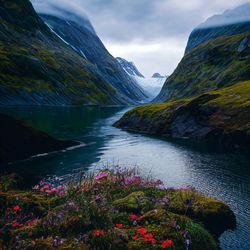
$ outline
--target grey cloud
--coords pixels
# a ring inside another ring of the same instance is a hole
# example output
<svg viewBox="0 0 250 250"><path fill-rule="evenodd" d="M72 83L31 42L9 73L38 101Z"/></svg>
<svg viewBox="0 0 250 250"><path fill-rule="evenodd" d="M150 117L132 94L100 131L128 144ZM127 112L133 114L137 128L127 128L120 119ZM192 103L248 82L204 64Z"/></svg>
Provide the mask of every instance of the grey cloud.
<svg viewBox="0 0 250 250"><path fill-rule="evenodd" d="M219 14L223 12L227 9L233 8L243 3L249 2L249 0L172 0L31 0L37 11L51 13L58 12L58 8L76 13L78 16L86 18L86 15L90 19L97 33L109 50L115 56L122 56L129 60L135 61L139 69L143 69L142 73L145 75L151 75L156 71L161 71L162 74L170 74L176 66L183 54L188 37L191 31L209 17L215 14ZM160 44L159 49L152 52L143 49L138 52L138 45L145 46L154 44ZM127 46L134 43L137 46ZM167 50L163 49L167 46ZM176 44L172 42L174 40Z"/></svg>
<svg viewBox="0 0 250 250"><path fill-rule="evenodd" d="M209 11L213 14L219 11L247 1L241 0L220 0L220 5L218 8L215 0L211 0L208 2L204 0L189 0L185 2L182 0L32 0L33 4L38 11L49 12L55 10L55 6L78 13L78 15L84 16L88 15L101 38L125 43L132 40L141 40L150 42L168 36L187 36L192 30L196 26L202 22ZM221 7L224 2L224 9Z"/></svg>

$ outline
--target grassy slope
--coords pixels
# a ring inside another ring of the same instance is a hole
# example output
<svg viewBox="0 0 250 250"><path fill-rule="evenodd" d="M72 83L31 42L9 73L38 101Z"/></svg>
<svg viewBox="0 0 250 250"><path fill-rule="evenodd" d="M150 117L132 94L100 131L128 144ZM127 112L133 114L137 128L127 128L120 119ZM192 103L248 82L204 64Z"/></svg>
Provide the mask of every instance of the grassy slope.
<svg viewBox="0 0 250 250"><path fill-rule="evenodd" d="M95 103L98 104L113 104L117 102L115 95L115 91L108 83L91 73L91 65L68 47L47 28L26 1L22 2L22 6L15 4L15 2L5 2L4 0L2 7L3 8L1 16L0 35L1 40L0 45L0 58L1 62L0 69L0 88L7 93L9 97L22 95L23 91L30 96L34 92L43 92L45 96L54 93L64 98L65 102L73 104ZM10 14L11 18L5 14Z"/></svg>
<svg viewBox="0 0 250 250"><path fill-rule="evenodd" d="M247 47L243 52L239 53L238 49L243 39L249 36L250 32L249 32L238 35L230 36L223 36L203 43L185 55L172 75L168 79L164 85L162 91L156 99L156 101L165 101L195 96L213 90L236 83L240 81L249 80L250 78L250 59L249 55L250 51L250 47Z"/></svg>

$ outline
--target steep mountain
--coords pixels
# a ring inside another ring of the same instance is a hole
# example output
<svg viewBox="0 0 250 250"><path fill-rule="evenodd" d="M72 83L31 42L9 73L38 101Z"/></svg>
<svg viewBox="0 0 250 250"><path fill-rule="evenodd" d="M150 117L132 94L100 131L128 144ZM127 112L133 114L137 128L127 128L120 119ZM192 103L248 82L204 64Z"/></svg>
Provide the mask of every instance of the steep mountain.
<svg viewBox="0 0 250 250"><path fill-rule="evenodd" d="M56 35L84 59L88 61L95 66L94 72L110 84L122 95L127 99L127 103L131 103L131 100L138 102L148 97L147 96L143 89L137 84L135 80L131 79L124 69L120 65L114 57L109 53L96 33L92 25L88 19L84 17L80 17L64 10L59 10L56 15L40 14L41 17L51 30Z"/></svg>
<svg viewBox="0 0 250 250"><path fill-rule="evenodd" d="M139 107L129 112L119 121L114 125L122 128L154 134L185 138L201 139L225 143L231 147L237 147L241 146L245 148L249 147L250 143L250 87L249 83L250 77L250 23L245 22L245 26L246 32L243 33L237 29L239 23L235 23L225 24L225 29L233 30L236 32L230 35L221 34L214 38L206 39L189 51L188 49L183 58L174 72L166 81L159 95L155 98L154 102L166 102L161 104L156 104ZM203 31L206 37L207 32L211 35L211 29L218 29L211 26L208 30L207 25ZM191 48L192 39L192 35L188 43L187 48Z"/></svg>
<svg viewBox="0 0 250 250"><path fill-rule="evenodd" d="M132 76L136 76L144 78L144 77L137 68L133 62L130 62L120 57L117 57L116 59L124 70L130 75Z"/></svg>
<svg viewBox="0 0 250 250"><path fill-rule="evenodd" d="M145 101L149 101L151 100L158 95L167 77L163 76L162 77L159 73L155 73L158 75L153 74L155 75L151 77L144 77L140 72L133 62L130 62L120 57L116 58L119 63L132 79L136 81L142 88L146 90L147 93L149 98Z"/></svg>
<svg viewBox="0 0 250 250"><path fill-rule="evenodd" d="M210 39L202 43L185 54L183 58L174 72L165 83L160 93L154 101L159 102L176 99L179 98L195 96L206 92L210 90L215 90L242 81L250 79L250 59L249 55L250 47L249 48L250 40L250 22L245 24L245 28L247 28L247 32L241 33L235 33L232 35L222 35L213 39ZM231 30L232 24L226 27ZM189 47L190 39L189 40L187 47ZM236 28L235 32L239 32Z"/></svg>
<svg viewBox="0 0 250 250"><path fill-rule="evenodd" d="M0 105L45 105L100 104L124 104L136 102L129 95L129 90L123 92L98 74L96 65L95 65L78 53L49 28L37 14L32 5L28 0L17 1L17 0L8 1L0 0L0 58L1 62L0 67Z"/></svg>
<svg viewBox="0 0 250 250"><path fill-rule="evenodd" d="M240 6L234 9L225 11L222 15L216 15L209 18L203 23L198 26L191 34L186 48L186 53L189 52L200 44L211 39L214 39L221 36L228 36L236 34L241 34L249 31L250 21L250 2Z"/></svg>

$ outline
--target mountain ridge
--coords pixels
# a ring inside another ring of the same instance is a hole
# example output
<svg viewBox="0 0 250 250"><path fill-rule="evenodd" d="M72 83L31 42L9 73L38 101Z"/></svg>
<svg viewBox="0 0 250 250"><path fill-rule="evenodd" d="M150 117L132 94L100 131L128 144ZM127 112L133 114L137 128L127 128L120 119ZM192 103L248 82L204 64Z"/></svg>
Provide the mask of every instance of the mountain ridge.
<svg viewBox="0 0 250 250"><path fill-rule="evenodd" d="M15 0L8 2L1 0L0 27L0 57L1 61L0 70L0 105L83 105L87 104L102 105L121 105L134 104L145 97L143 90L128 78L131 82L129 87L128 81L123 80L121 84L112 84L99 73L95 65L81 55L66 43L64 39L45 24L35 11L32 5L28 0L24 0L20 3ZM124 72L124 79L127 74ZM134 95L129 96L133 92Z"/></svg>

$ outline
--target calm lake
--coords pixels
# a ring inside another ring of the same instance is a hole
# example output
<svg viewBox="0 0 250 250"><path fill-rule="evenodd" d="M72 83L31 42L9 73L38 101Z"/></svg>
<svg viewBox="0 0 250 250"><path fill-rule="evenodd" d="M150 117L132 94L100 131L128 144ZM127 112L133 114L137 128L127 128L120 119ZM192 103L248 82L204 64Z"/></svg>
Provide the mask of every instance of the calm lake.
<svg viewBox="0 0 250 250"><path fill-rule="evenodd" d="M250 154L228 153L221 150L203 145L192 145L181 142L126 132L112 127L112 125L129 108L118 107L50 108L34 108L10 108L0 109L0 111L26 121L34 127L44 131L58 138L76 140L85 143L83 147L39 158L35 160L22 162L7 166L8 170L22 173L28 176L33 175L39 176L50 175L64 176L81 170L86 171L108 165L113 165L118 163L122 166L138 166L143 173L151 175L164 181L167 186L175 187L192 186L207 195L224 201L230 205L237 217L237 230L224 233L220 239L222 249L250 249Z"/></svg>

